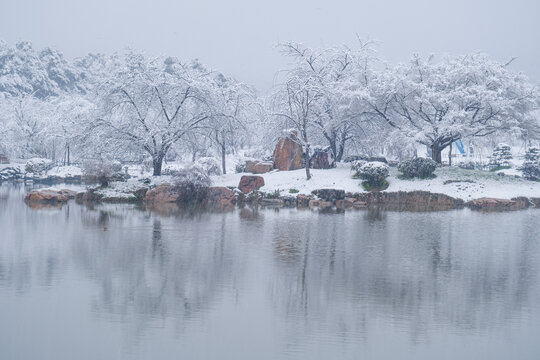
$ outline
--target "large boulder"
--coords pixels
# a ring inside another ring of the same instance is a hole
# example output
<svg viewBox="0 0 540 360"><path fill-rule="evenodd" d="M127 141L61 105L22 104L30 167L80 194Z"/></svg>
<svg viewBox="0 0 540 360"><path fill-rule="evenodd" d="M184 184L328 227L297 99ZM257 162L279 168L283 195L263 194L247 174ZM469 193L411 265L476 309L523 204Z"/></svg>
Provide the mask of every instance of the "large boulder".
<svg viewBox="0 0 540 360"><path fill-rule="evenodd" d="M224 187L209 187L207 193L207 202L212 205L222 205L231 204L234 199L234 192L228 188Z"/></svg>
<svg viewBox="0 0 540 360"><path fill-rule="evenodd" d="M253 173L256 174L260 174L270 172L274 167L273 163L269 161L246 161L245 166L245 172Z"/></svg>
<svg viewBox="0 0 540 360"><path fill-rule="evenodd" d="M455 209L463 207L464 203L463 200L451 197L445 194L433 193L425 191L412 191L408 192L402 191L397 192L370 192L358 193L354 195L355 200L353 206L357 207L356 202L361 205L358 207L369 206L383 206L386 210L405 211L435 211Z"/></svg>
<svg viewBox="0 0 540 360"><path fill-rule="evenodd" d="M0 154L0 164L9 164L10 162L7 156L3 154Z"/></svg>
<svg viewBox="0 0 540 360"><path fill-rule="evenodd" d="M298 140L296 131L292 131L281 137L277 143L273 154L274 160L274 168L284 171L294 170L302 168L303 149Z"/></svg>
<svg viewBox="0 0 540 360"><path fill-rule="evenodd" d="M56 204L61 203L66 203L70 199L74 198L76 193L70 190L60 190L44 189L39 190L33 190L28 193L25 197L25 202L30 203Z"/></svg>
<svg viewBox="0 0 540 360"><path fill-rule="evenodd" d="M242 193L247 194L264 186L264 178L260 176L254 176L244 175L246 176L242 176L239 184L238 187Z"/></svg>
<svg viewBox="0 0 540 360"><path fill-rule="evenodd" d="M296 198L296 203L298 207L307 207L309 206L309 202L314 199L313 195L298 194Z"/></svg>
<svg viewBox="0 0 540 360"><path fill-rule="evenodd" d="M324 148L315 148L312 156L311 157L311 167L314 169L328 169L333 168L336 166L335 162L335 158L333 153L330 147Z"/></svg>
<svg viewBox="0 0 540 360"><path fill-rule="evenodd" d="M484 197L467 202L467 206L474 210L491 211L495 211L518 210L528 208L530 205L528 198L514 198L510 200L506 199L490 198Z"/></svg>
<svg viewBox="0 0 540 360"><path fill-rule="evenodd" d="M180 195L176 189L172 185L164 184L156 187L147 191L144 197L144 202L149 204L162 203L176 203L179 199Z"/></svg>

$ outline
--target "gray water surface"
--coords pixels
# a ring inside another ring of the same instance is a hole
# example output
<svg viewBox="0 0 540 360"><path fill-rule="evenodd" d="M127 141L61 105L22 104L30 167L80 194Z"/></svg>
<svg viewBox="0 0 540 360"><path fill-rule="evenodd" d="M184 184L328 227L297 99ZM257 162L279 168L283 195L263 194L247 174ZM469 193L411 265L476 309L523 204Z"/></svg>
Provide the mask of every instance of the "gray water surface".
<svg viewBox="0 0 540 360"><path fill-rule="evenodd" d="M169 208L151 211L132 205L102 205L90 207L70 203L62 208L31 209L21 200L27 188L5 184L0 186L0 360L52 359L464 359L540 359L540 209L488 214L465 210L425 213L358 211L330 214L297 209L264 210L238 209L228 213L182 212Z"/></svg>

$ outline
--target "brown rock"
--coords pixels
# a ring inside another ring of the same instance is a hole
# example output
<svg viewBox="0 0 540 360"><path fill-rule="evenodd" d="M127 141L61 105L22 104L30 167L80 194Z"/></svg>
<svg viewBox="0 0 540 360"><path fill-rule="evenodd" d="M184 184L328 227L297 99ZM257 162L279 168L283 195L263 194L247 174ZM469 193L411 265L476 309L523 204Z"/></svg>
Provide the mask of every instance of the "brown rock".
<svg viewBox="0 0 540 360"><path fill-rule="evenodd" d="M277 143L273 154L274 160L274 167L281 171L285 171L294 170L302 168L302 159L303 151L302 147L299 143L296 132L292 131L286 136L281 137Z"/></svg>
<svg viewBox="0 0 540 360"><path fill-rule="evenodd" d="M329 147L322 149L315 149L313 154L311 157L311 167L314 169L329 169L335 167L335 159L332 151Z"/></svg>
<svg viewBox="0 0 540 360"><path fill-rule="evenodd" d="M352 207L354 203L354 199L352 198L346 198L344 199L336 200L336 207L340 209L343 209Z"/></svg>
<svg viewBox="0 0 540 360"><path fill-rule="evenodd" d="M245 162L245 172L252 173L254 172L254 168L257 163L259 163L259 161L258 161L249 160Z"/></svg>
<svg viewBox="0 0 540 360"><path fill-rule="evenodd" d="M260 174L269 172L273 170L273 163L271 162L259 162L254 165L253 170L252 172L256 174Z"/></svg>
<svg viewBox="0 0 540 360"><path fill-rule="evenodd" d="M250 161L246 161L245 170L245 172L253 173L255 174L259 174L266 173L272 170L273 170L273 163L271 162Z"/></svg>
<svg viewBox="0 0 540 360"><path fill-rule="evenodd" d="M494 211L517 210L526 208L530 205L528 199L524 198L515 198L511 200L506 199L490 198L484 198L486 197L469 201L467 204L471 209L489 211Z"/></svg>
<svg viewBox="0 0 540 360"><path fill-rule="evenodd" d="M367 207L367 203L362 201L354 201L353 203L353 207L358 208L362 208Z"/></svg>
<svg viewBox="0 0 540 360"><path fill-rule="evenodd" d="M44 189L45 190L35 190L31 191L26 195L24 200L29 203L36 203L51 204L64 203L68 201L70 197L64 192L68 190L60 190L60 191ZM74 197L74 191L73 194Z"/></svg>
<svg viewBox="0 0 540 360"><path fill-rule="evenodd" d="M0 164L9 164L10 162L6 155L2 154L0 154Z"/></svg>
<svg viewBox="0 0 540 360"><path fill-rule="evenodd" d="M144 201L147 203L173 203L178 201L179 197L179 193L170 185L164 185L160 185L154 188L147 191L144 197Z"/></svg>
<svg viewBox="0 0 540 360"><path fill-rule="evenodd" d="M309 202L313 199L313 196L311 195L298 194L296 198L296 203L298 207L307 207L309 206Z"/></svg>
<svg viewBox="0 0 540 360"><path fill-rule="evenodd" d="M94 191L97 189L89 189L86 191L77 193L75 197L77 201L88 202L92 202L99 201L101 200L101 196Z"/></svg>
<svg viewBox="0 0 540 360"><path fill-rule="evenodd" d="M238 187L244 194L247 194L264 186L264 178L260 176L253 176L246 175L242 176L239 184Z"/></svg>
<svg viewBox="0 0 540 360"><path fill-rule="evenodd" d="M283 206L284 203L282 199L274 198L263 198L259 200L259 202L262 206L275 207L279 207Z"/></svg>
<svg viewBox="0 0 540 360"><path fill-rule="evenodd" d="M220 205L232 203L234 199L234 192L226 187L210 187L207 192L207 202L210 204L218 204Z"/></svg>
<svg viewBox="0 0 540 360"><path fill-rule="evenodd" d="M383 205L387 210L406 211L433 211L454 209L462 207L464 204L463 200L454 198L444 194L432 193L425 191L412 191L408 192L402 191L397 192L380 192L374 193L372 192L360 193L355 196L357 201L365 203L369 206L374 205Z"/></svg>
<svg viewBox="0 0 540 360"><path fill-rule="evenodd" d="M309 200L309 203L308 204L311 209L311 207L315 207L319 206L319 200Z"/></svg>
<svg viewBox="0 0 540 360"><path fill-rule="evenodd" d="M319 201L318 207L322 209L329 208L331 208L333 205L333 203L329 201Z"/></svg>

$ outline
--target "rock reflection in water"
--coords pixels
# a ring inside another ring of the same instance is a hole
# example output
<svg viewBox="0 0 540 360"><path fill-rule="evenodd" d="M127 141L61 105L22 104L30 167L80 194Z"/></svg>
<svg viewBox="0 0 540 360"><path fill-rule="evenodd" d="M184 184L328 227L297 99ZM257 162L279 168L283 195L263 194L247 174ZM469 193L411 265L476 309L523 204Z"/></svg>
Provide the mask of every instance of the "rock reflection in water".
<svg viewBox="0 0 540 360"><path fill-rule="evenodd" d="M311 210L250 208L213 210L171 207L156 209L127 204L80 205L71 202L54 212L26 207L17 192L0 187L0 240L0 304L7 315L23 318L32 309L23 307L25 298L41 302L54 295L57 300L48 311L58 314L71 307L89 315L87 320L57 317L72 333L80 335L92 350L80 358L100 358L99 348L111 350L96 333L85 333L80 329L97 329L129 339L129 349L151 349L155 358L195 358L212 343L212 349L201 358L334 358L381 357L450 358L453 353L471 357L462 339L475 339L467 343L470 349L492 349L490 358L504 358L506 346L501 340L516 332L526 354L538 354L535 340L540 334L539 240L539 213L535 209L501 214L486 214L463 210L431 213L391 212L378 208L330 214ZM19 339L11 321L0 321L0 340L0 359L13 352L12 345ZM59 354L67 344L55 331L55 323L41 323L38 316L31 322L35 328L48 328L51 354ZM56 295L66 283L69 287L63 296ZM33 343L38 339L22 337L21 341ZM128 353L118 358L141 358ZM112 331L107 324L122 323ZM81 292L82 298L69 295ZM387 346L390 338L394 348Z"/></svg>

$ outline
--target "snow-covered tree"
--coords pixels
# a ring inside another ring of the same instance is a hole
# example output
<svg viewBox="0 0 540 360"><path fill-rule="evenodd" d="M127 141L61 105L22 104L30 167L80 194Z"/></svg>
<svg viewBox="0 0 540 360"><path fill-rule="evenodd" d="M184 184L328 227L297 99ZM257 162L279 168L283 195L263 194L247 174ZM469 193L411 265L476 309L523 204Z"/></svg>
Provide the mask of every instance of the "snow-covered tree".
<svg viewBox="0 0 540 360"><path fill-rule="evenodd" d="M305 168L307 180L311 179L310 166L310 161L311 137L323 112L322 107L325 91L324 87L321 83L317 74L306 68L303 64L299 64L286 71L285 81L277 87L273 95L273 99L272 110L279 124L283 124L280 128L293 128L296 132L296 136L293 140L299 142L302 147L305 161Z"/></svg>
<svg viewBox="0 0 540 360"><path fill-rule="evenodd" d="M425 60L416 56L407 64L381 71L370 82L370 95L364 99L371 108L371 115L379 118L414 141L427 146L431 149L433 160L441 163L441 151L458 139L465 138L481 137L497 133L518 133L530 125L530 112L538 107L538 97L536 88L530 84L522 74L515 74L508 69L507 65L490 60L483 54L475 53L453 58L446 58L437 63L431 59Z"/></svg>
<svg viewBox="0 0 540 360"><path fill-rule="evenodd" d="M14 47L10 47L6 43L0 42L0 93L8 94L12 96L29 95L42 99L47 97L54 96L64 93L80 92L84 91L80 75L78 69L68 62L59 51L50 48L46 48L37 52L29 41L22 41L17 43Z"/></svg>
<svg viewBox="0 0 540 360"><path fill-rule="evenodd" d="M283 53L294 61L293 67L302 70L299 74L310 77L318 83L320 95L318 99L318 113L314 122L317 131L328 144L335 156L337 161L341 161L345 150L346 143L354 137L362 128L363 116L365 111L363 107L364 103L353 100L366 90L368 75L371 71L372 61L371 57L372 49L371 43L360 42L359 48L354 50L344 46L319 49L310 48L296 43L289 43L281 45Z"/></svg>
<svg viewBox="0 0 540 360"><path fill-rule="evenodd" d="M211 93L211 101L212 113L211 118L208 124L209 129L207 133L209 137L216 146L221 157L222 168L222 172L226 174L226 154L229 149L235 149L248 134L248 123L254 116L254 109L258 106L254 90L246 85L226 77L221 74L217 74L213 80L213 87Z"/></svg>
<svg viewBox="0 0 540 360"><path fill-rule="evenodd" d="M195 64L183 64L172 58L160 58L148 59L140 54L130 53L125 60L125 65L112 74L106 83L100 87L100 93L103 97L98 118L93 121L89 130L98 134L100 138L114 141L129 146L133 146L150 155L153 163L153 175L161 175L162 162L170 148L189 132L202 127L204 122L210 118L210 110L207 103L209 87L208 75Z"/></svg>
<svg viewBox="0 0 540 360"><path fill-rule="evenodd" d="M510 166L510 162L509 162L512 158L511 148L508 144L500 143L493 149L493 152L490 158L489 165L496 167L505 167Z"/></svg>

